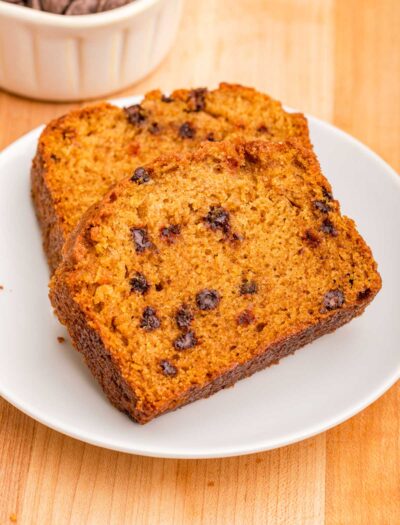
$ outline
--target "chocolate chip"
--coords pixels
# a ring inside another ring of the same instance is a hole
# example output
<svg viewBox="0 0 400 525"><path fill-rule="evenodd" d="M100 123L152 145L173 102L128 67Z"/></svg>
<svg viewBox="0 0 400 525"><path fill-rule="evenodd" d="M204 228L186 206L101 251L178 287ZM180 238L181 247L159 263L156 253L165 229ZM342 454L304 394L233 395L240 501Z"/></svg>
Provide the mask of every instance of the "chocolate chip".
<svg viewBox="0 0 400 525"><path fill-rule="evenodd" d="M147 249L153 247L153 245L149 239L148 236L147 229L143 228L131 228L131 233L135 246L135 250L139 253L144 252L146 248Z"/></svg>
<svg viewBox="0 0 400 525"><path fill-rule="evenodd" d="M188 122L185 122L180 126L179 131L179 136L182 138L186 138L191 139L195 137L196 131L192 125Z"/></svg>
<svg viewBox="0 0 400 525"><path fill-rule="evenodd" d="M132 177L131 176L131 181L135 182L139 185L149 182L151 178L149 171L142 167L137 167L139 168L136 168Z"/></svg>
<svg viewBox="0 0 400 525"><path fill-rule="evenodd" d="M149 127L148 130L151 134L156 135L158 135L161 131L159 124L156 122L152 122Z"/></svg>
<svg viewBox="0 0 400 525"><path fill-rule="evenodd" d="M160 363L159 362L162 372L165 376L174 377L177 375L178 371L177 369L170 361L166 360L161 360Z"/></svg>
<svg viewBox="0 0 400 525"><path fill-rule="evenodd" d="M200 310L211 310L215 309L218 305L220 301L220 295L217 290L211 289L205 289L197 293L196 298L196 304Z"/></svg>
<svg viewBox="0 0 400 525"><path fill-rule="evenodd" d="M161 238L170 244L174 243L176 239L176 238L180 233L180 226L178 225L169 225L171 226L163 227L161 228L160 233Z"/></svg>
<svg viewBox="0 0 400 525"><path fill-rule="evenodd" d="M72 0L64 12L65 15L84 15L93 14L97 12L98 6L98 2L95 0L91 0L87 1L83 0Z"/></svg>
<svg viewBox="0 0 400 525"><path fill-rule="evenodd" d="M173 102L173 98L169 96L167 96L163 94L161 97L161 101L165 103L169 103Z"/></svg>
<svg viewBox="0 0 400 525"><path fill-rule="evenodd" d="M138 125L142 124L147 118L146 113L142 107L138 104L128 107L124 108L124 111L128 119L128 120L131 124Z"/></svg>
<svg viewBox="0 0 400 525"><path fill-rule="evenodd" d="M175 349L180 351L192 348L198 344L198 341L194 332L190 330L185 333L181 335L176 339L175 340L173 344Z"/></svg>
<svg viewBox="0 0 400 525"><path fill-rule="evenodd" d="M247 326L254 322L255 321L255 317L253 313L251 312L252 311L247 309L240 313L237 318L237 324L241 326Z"/></svg>
<svg viewBox="0 0 400 525"><path fill-rule="evenodd" d="M345 298L343 292L339 289L335 289L327 292L323 299L321 312L333 310L340 308L345 302Z"/></svg>
<svg viewBox="0 0 400 525"><path fill-rule="evenodd" d="M323 213L327 213L331 211L331 208L326 202L318 200L314 200L316 201L313 201L314 208Z"/></svg>
<svg viewBox="0 0 400 525"><path fill-rule="evenodd" d="M192 312L189 306L185 304L183 304L178 310L175 317L177 325L180 329L184 330L188 328L193 320L194 317Z"/></svg>
<svg viewBox="0 0 400 525"><path fill-rule="evenodd" d="M152 331L160 327L161 323L158 317L157 317L155 309L149 306L144 309L142 316L142 318L140 323L140 327L147 331Z"/></svg>
<svg viewBox="0 0 400 525"><path fill-rule="evenodd" d="M323 221L321 228L321 231L324 233L334 236L338 236L338 232L335 227L333 223L327 218Z"/></svg>
<svg viewBox="0 0 400 525"><path fill-rule="evenodd" d="M362 301L370 297L370 296L372 292L370 288L366 288L365 290L358 292L357 296L357 300L360 301Z"/></svg>
<svg viewBox="0 0 400 525"><path fill-rule="evenodd" d="M128 2L129 4L131 0L103 0L103 2L98 2L98 7L97 12L102 12L120 7L127 4Z"/></svg>
<svg viewBox="0 0 400 525"><path fill-rule="evenodd" d="M226 234L230 231L230 216L229 212L220 206L211 206L208 213L204 218L204 220L212 230L217 231L215 230L220 230Z"/></svg>
<svg viewBox="0 0 400 525"><path fill-rule="evenodd" d="M187 100L188 106L190 111L198 112L205 109L205 97L207 92L207 88L198 88L193 90L192 90L189 95Z"/></svg>
<svg viewBox="0 0 400 525"><path fill-rule="evenodd" d="M134 277L130 279L131 292L132 291L143 295L149 290L150 286L145 276L141 273L137 272Z"/></svg>
<svg viewBox="0 0 400 525"><path fill-rule="evenodd" d="M258 289L257 283L253 280L252 281L244 280L243 280L240 286L240 295L254 294L257 293Z"/></svg>
<svg viewBox="0 0 400 525"><path fill-rule="evenodd" d="M303 238L307 243L311 246L315 248L316 247L320 244L321 240L316 233L309 229L308 230L307 229Z"/></svg>
<svg viewBox="0 0 400 525"><path fill-rule="evenodd" d="M331 201L332 199L333 201L333 196L331 192L330 192L324 187L322 187L322 193L324 198Z"/></svg>
<svg viewBox="0 0 400 525"><path fill-rule="evenodd" d="M257 129L258 132L263 133L268 133L269 131L268 127L267 127L264 125L260 125Z"/></svg>
<svg viewBox="0 0 400 525"><path fill-rule="evenodd" d="M206 140L211 142L215 142L216 140L215 136L213 132L211 132L207 134L206 139Z"/></svg>

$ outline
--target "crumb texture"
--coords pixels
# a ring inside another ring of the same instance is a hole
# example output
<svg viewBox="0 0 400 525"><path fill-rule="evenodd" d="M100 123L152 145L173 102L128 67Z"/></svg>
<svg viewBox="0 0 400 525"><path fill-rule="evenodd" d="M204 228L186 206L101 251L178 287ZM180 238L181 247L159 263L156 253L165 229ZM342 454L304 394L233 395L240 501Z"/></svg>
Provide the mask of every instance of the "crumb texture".
<svg viewBox="0 0 400 525"><path fill-rule="evenodd" d="M305 145L309 145L307 120L300 114L290 114L284 111L280 103L252 89L234 85L222 84L218 89L210 91L205 89L177 90L168 98L158 91L149 92L141 104L121 109L106 103L95 104L73 112L50 123L41 135L32 168L32 182L33 196L44 238L44 245L51 269L55 268L60 261L62 245L85 211L102 197L111 185L131 174L138 184L145 182L152 175L136 169L161 155L194 150L202 142L217 142L237 137L278 141L290 138L298 138Z"/></svg>
<svg viewBox="0 0 400 525"><path fill-rule="evenodd" d="M83 332L96 334L102 352L112 362L113 374L120 377L125 389L123 404L116 400L114 383L114 403L141 422L193 400L210 394L274 362L322 334L333 330L361 313L379 290L381 282L371 253L350 219L341 215L339 207L313 153L296 140L283 143L237 140L231 142L205 143L195 152L180 156L167 156L142 166L139 179L125 178L88 212L68 241L63 262L51 281L51 298L59 317L67 325L78 348L85 353L85 341L77 341L76 318L80 316L80 339ZM77 313L71 315L72 302ZM92 372L98 366L91 361Z"/></svg>

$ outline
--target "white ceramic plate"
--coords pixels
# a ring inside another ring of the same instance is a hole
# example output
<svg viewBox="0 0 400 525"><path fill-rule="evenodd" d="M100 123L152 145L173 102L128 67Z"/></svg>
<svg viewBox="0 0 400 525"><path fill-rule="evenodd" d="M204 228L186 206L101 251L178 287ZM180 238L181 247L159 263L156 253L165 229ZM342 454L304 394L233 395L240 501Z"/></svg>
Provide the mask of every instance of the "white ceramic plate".
<svg viewBox="0 0 400 525"><path fill-rule="evenodd" d="M0 294L0 394L19 409L52 428L81 440L107 448L144 455L183 458L219 457L243 454L275 448L298 441L323 431L354 415L383 394L400 376L400 280L399 276L400 258L400 181L394 171L371 151L345 133L310 116L311 136L324 171L342 205L342 210L356 220L360 231L372 248L383 279L383 288L365 314L333 334L324 337L282 361L279 365L263 371L229 389L157 419L145 426L138 426L110 405L84 365L79 354L66 342L60 345L56 336L68 336L52 313L47 294L48 270L42 250L40 234L30 197L29 170L40 129L32 131L6 149L0 156L0 247L0 282L5 288ZM137 98L117 101L121 104L137 102Z"/></svg>

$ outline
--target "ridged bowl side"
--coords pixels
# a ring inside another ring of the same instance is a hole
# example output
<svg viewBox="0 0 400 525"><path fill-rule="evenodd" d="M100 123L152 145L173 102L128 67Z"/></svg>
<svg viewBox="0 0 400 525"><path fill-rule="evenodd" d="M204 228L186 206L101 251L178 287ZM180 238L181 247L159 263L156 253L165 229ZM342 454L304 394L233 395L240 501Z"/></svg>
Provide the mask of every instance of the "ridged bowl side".
<svg viewBox="0 0 400 525"><path fill-rule="evenodd" d="M158 0L146 9L119 20L97 26L81 27L53 27L49 24L41 26L0 13L0 87L27 97L50 100L78 100L104 96L135 83L153 70L161 61L170 49L178 28L183 0Z"/></svg>

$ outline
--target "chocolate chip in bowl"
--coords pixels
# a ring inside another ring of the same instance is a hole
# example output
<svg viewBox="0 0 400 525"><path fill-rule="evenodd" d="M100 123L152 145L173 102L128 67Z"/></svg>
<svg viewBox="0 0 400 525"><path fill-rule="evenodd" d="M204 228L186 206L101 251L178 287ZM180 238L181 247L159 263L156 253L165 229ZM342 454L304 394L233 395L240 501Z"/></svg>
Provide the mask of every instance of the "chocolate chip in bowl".
<svg viewBox="0 0 400 525"><path fill-rule="evenodd" d="M129 4L135 0L0 0L5 2L23 6L50 13L62 15L85 15L98 13L111 10Z"/></svg>

